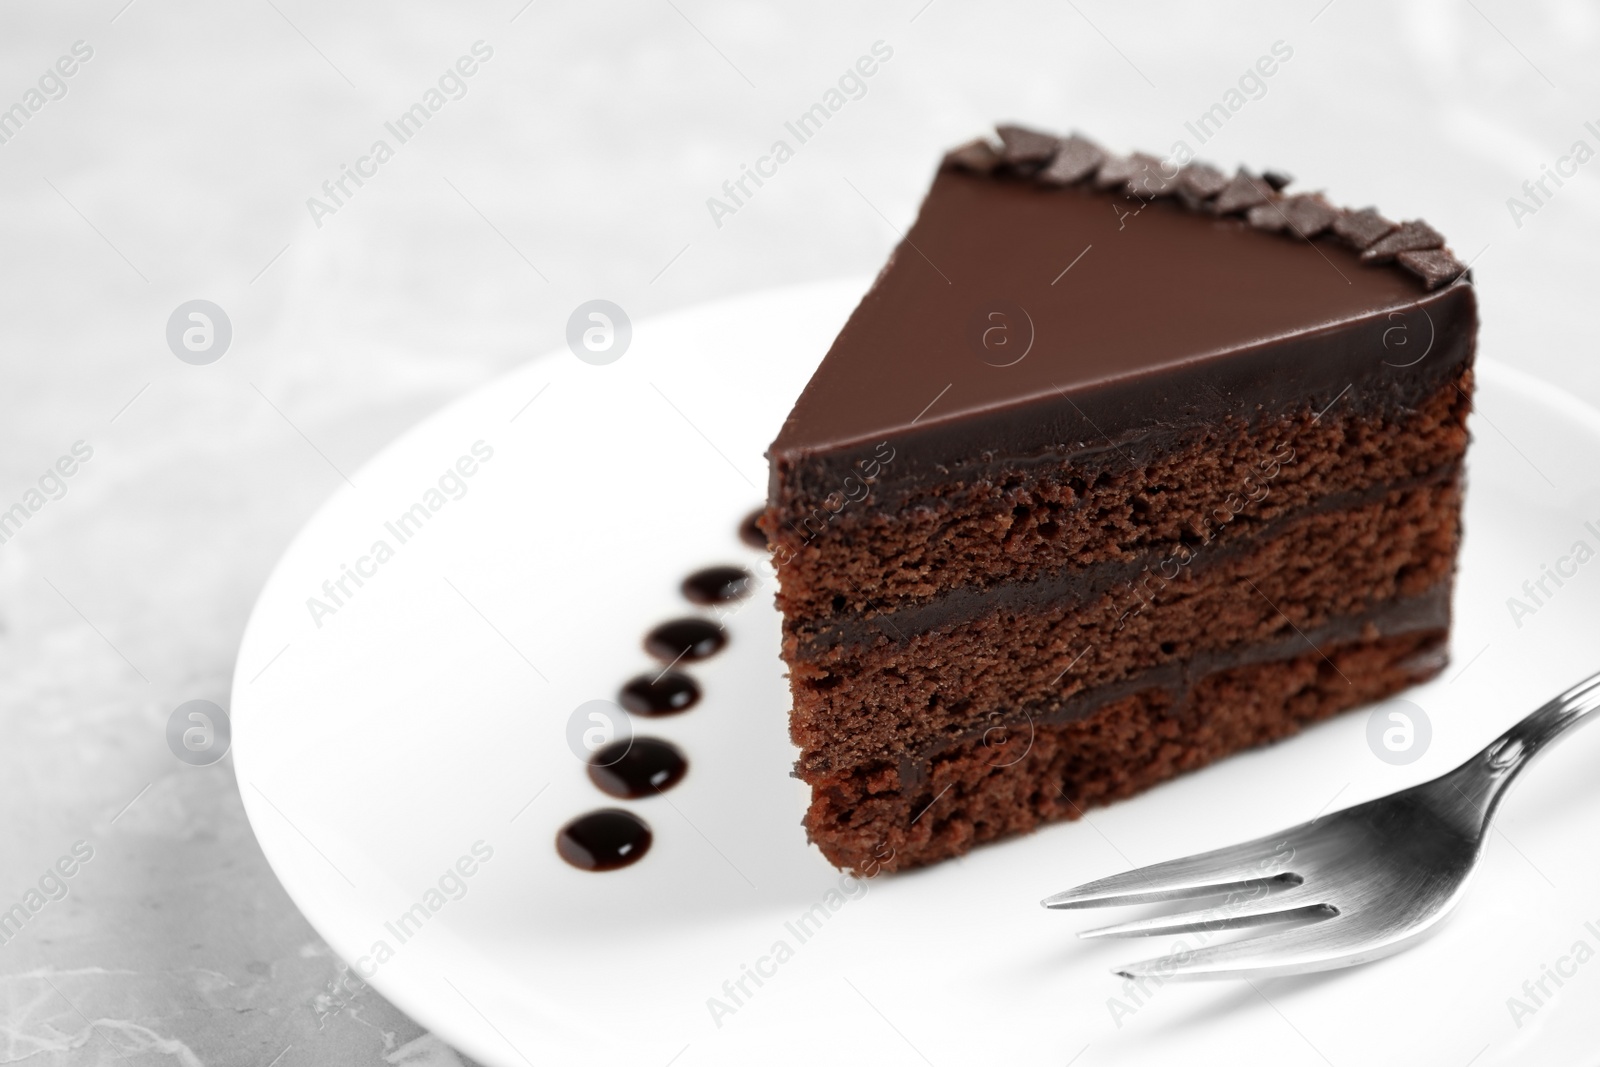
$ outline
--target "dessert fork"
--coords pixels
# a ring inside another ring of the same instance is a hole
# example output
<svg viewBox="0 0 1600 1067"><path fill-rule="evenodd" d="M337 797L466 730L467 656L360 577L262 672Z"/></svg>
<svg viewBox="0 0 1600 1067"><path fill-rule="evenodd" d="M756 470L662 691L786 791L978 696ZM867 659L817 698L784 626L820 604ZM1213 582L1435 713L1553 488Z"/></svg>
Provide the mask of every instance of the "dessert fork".
<svg viewBox="0 0 1600 1067"><path fill-rule="evenodd" d="M1308 973L1365 963L1398 952L1437 928L1463 896L1499 804L1512 780L1539 754L1600 708L1600 674L1595 674L1539 708L1456 769L1430 781L1243 844L1165 862L1093 881L1043 899L1045 908L1066 909L1125 905L1220 896L1223 901L1200 910L1125 922L1080 932L1082 938L1192 933L1170 954L1116 969L1125 978L1234 978ZM1211 932L1289 923L1293 926L1223 944L1205 945Z"/></svg>

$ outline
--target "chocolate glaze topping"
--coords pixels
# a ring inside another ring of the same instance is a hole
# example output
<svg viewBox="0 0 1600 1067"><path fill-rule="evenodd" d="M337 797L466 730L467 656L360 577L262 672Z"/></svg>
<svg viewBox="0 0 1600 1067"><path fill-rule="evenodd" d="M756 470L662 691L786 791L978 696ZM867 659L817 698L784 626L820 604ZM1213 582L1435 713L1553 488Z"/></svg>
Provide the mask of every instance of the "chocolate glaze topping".
<svg viewBox="0 0 1600 1067"><path fill-rule="evenodd" d="M771 446L773 506L802 513L853 492L865 469L876 507L905 506L920 486L972 475L996 464L1077 462L1079 457L1165 447L1193 428L1226 418L1253 420L1341 401L1366 412L1408 409L1472 359L1477 302L1459 263L1425 222L1394 223L1370 209L1345 211L1315 193L1289 194L1287 175L1225 174L1201 162L1174 171L1152 156L1114 156L1077 135L1063 139L1005 126L998 145L978 140L948 155L912 227L836 340ZM1430 351L1427 358L1399 368L1387 343L1400 328ZM1009 347L984 350L995 337Z"/></svg>

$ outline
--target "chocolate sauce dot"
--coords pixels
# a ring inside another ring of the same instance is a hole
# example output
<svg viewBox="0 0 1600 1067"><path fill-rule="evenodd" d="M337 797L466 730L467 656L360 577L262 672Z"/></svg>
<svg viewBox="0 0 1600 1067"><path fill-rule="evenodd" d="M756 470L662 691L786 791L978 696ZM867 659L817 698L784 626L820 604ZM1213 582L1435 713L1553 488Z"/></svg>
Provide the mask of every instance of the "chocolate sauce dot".
<svg viewBox="0 0 1600 1067"><path fill-rule="evenodd" d="M741 567L724 565L705 568L692 573L681 584L681 592L691 602L702 605L713 605L740 599L749 594L754 578L748 571Z"/></svg>
<svg viewBox="0 0 1600 1067"><path fill-rule="evenodd" d="M651 796L670 788L682 780L688 768L688 761L681 751L669 742L657 738L640 737L625 741L618 741L596 750L587 769L591 781L604 792L616 797L630 799Z"/></svg>
<svg viewBox="0 0 1600 1067"><path fill-rule="evenodd" d="M757 524L765 509L757 509L749 514L741 523L739 527L739 537L746 544L754 548L763 549L768 548L768 542L765 534Z"/></svg>
<svg viewBox="0 0 1600 1067"><path fill-rule="evenodd" d="M644 645L646 651L666 663L673 663L682 660L692 661L704 659L721 650L727 644L727 635L721 626L709 620L693 617L687 617L660 624L645 636Z"/></svg>
<svg viewBox="0 0 1600 1067"><path fill-rule="evenodd" d="M620 691L619 702L630 713L645 716L657 716L673 714L686 710L698 702L701 695L700 687L691 676L669 670L659 675L642 674L627 682Z"/></svg>
<svg viewBox="0 0 1600 1067"><path fill-rule="evenodd" d="M652 833L645 822L628 811L613 808L594 811L570 821L556 835L556 848L561 857L574 866L587 871L608 871L631 865L644 856L652 843Z"/></svg>

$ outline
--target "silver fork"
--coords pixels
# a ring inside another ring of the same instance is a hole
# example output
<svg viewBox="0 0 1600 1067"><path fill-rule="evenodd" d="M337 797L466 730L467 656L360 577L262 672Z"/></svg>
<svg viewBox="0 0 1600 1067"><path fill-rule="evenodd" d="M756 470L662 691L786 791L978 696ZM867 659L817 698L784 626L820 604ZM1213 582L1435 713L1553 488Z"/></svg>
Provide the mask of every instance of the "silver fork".
<svg viewBox="0 0 1600 1067"><path fill-rule="evenodd" d="M1600 708L1600 674L1595 674L1544 705L1453 771L1411 788L1357 805L1257 840L1096 880L1042 900L1051 909L1089 908L1221 896L1223 901L1201 910L1126 922L1081 932L1083 938L1194 933L1202 943L1212 931L1291 923L1291 927L1223 944L1187 948L1117 969L1122 977L1231 978L1307 973L1364 963L1398 952L1435 930L1460 900L1482 851L1487 831L1508 786L1537 755Z"/></svg>

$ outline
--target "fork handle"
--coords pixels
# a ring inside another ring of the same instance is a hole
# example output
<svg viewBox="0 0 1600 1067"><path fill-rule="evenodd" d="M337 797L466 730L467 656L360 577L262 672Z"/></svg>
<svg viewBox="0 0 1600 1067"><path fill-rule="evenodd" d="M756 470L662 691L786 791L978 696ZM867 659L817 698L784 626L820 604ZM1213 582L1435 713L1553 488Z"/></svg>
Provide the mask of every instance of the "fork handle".
<svg viewBox="0 0 1600 1067"><path fill-rule="evenodd" d="M1542 706L1514 725L1458 770L1471 773L1473 781L1480 786L1480 799L1485 820L1490 816L1512 780L1539 755L1573 728L1595 717L1600 708L1600 672L1580 682Z"/></svg>

